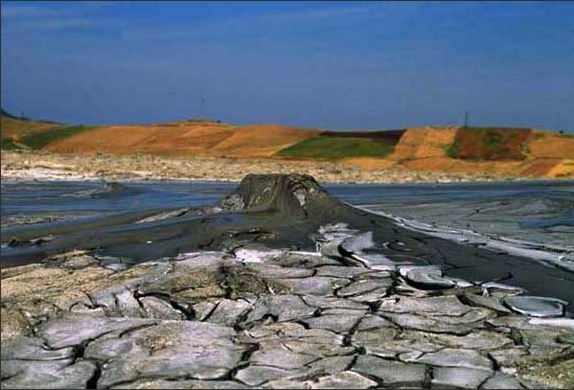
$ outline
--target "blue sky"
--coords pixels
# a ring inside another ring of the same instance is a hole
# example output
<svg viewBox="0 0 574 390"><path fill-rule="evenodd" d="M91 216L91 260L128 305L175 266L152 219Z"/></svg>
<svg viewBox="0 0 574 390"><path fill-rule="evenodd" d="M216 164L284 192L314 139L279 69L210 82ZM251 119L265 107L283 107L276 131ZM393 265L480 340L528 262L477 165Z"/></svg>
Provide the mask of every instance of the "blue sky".
<svg viewBox="0 0 574 390"><path fill-rule="evenodd" d="M528 2L229 2L44 2L2 1L1 97L3 109L19 114L22 110L26 116L75 123L143 123L205 116L234 123L280 123L298 126L337 129L384 129L420 125L462 123L465 111L469 111L471 125L531 126L554 129L574 129L574 2Z"/></svg>

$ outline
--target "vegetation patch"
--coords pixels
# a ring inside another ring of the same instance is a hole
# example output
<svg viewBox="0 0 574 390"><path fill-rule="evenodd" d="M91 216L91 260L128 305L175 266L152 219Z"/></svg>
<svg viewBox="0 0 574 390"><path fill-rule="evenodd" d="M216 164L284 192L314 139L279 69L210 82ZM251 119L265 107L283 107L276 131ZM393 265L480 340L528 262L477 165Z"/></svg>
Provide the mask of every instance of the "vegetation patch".
<svg viewBox="0 0 574 390"><path fill-rule="evenodd" d="M445 151L447 156L451 158L458 159L460 155L460 152L458 143L454 142L451 144L446 146Z"/></svg>
<svg viewBox="0 0 574 390"><path fill-rule="evenodd" d="M10 138L15 141L19 141L24 137L32 133L40 132L64 126L63 124L59 124L42 121L36 121L15 119L5 116L0 116L0 138Z"/></svg>
<svg viewBox="0 0 574 390"><path fill-rule="evenodd" d="M454 142L445 149L446 155L451 158L473 160L522 160L526 158L527 146L532 133L532 129L520 128L480 127L465 127L458 129Z"/></svg>
<svg viewBox="0 0 574 390"><path fill-rule="evenodd" d="M0 149L5 150L14 150L19 148L18 145L16 145L12 139L6 138L4 138L0 140Z"/></svg>
<svg viewBox="0 0 574 390"><path fill-rule="evenodd" d="M402 136L406 130L402 129L392 130L368 131L325 131L319 134L320 136L329 137L339 138L343 137L358 138L364 138L369 139L375 141L386 142L392 144L397 144Z"/></svg>
<svg viewBox="0 0 574 390"><path fill-rule="evenodd" d="M54 128L43 132L29 134L22 139L22 143L29 147L33 149L40 149L51 143L59 140L65 138L87 131L94 129L96 127L90 126L70 126Z"/></svg>
<svg viewBox="0 0 574 390"><path fill-rule="evenodd" d="M281 156L299 158L314 158L331 160L335 160L350 157L385 157L392 152L394 148L394 144L387 142L365 138L349 137L321 136L307 139L281 150L278 154Z"/></svg>

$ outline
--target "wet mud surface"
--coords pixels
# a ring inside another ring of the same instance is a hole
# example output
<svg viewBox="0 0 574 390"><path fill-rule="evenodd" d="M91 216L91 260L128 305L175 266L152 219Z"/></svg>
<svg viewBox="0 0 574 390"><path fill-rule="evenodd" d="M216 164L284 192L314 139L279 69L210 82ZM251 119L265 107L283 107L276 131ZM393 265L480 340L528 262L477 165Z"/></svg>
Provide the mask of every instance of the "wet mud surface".
<svg viewBox="0 0 574 390"><path fill-rule="evenodd" d="M498 281L524 288L538 295L560 298L574 303L574 273L568 272L574 259L573 251L562 240L553 248L537 248L543 251L551 251L557 260L553 263L525 258L501 246L486 249L483 242L464 244L464 234L460 244L451 240L406 228L390 218L368 212L380 210L384 205L373 205L368 211L345 204L330 194L308 176L266 175L248 176L234 191L232 183L224 185L218 190L230 193L221 200L212 202L210 206L192 206L179 199L174 208L138 209L135 203L131 212L129 202L124 213L111 213L104 217L83 218L74 223L58 223L21 226L3 229L1 239L5 246L2 250L1 263L3 267L35 262L52 255L76 249L91 250L96 256L118 259L126 265L172 256L195 250L229 250L248 243L260 243L270 248L288 248L294 250L313 250L316 245L314 236L320 227L327 224L346 223L352 229L371 232L374 244L365 251L374 255L383 255L398 263L439 266L446 274L474 281ZM137 186L121 187L108 185L102 188L64 192L67 197L82 194L85 202L99 198L112 198L118 196L118 203L139 192ZM454 224L463 224L462 219L454 217ZM570 202L568 197L554 202ZM204 201L216 198L207 196L199 200ZM409 213L406 205L400 212ZM561 227L566 230L572 228L566 224ZM388 206L386 210L400 209ZM554 266L563 262L565 267ZM421 208L420 204L409 209ZM443 215L443 220L451 217Z"/></svg>
<svg viewBox="0 0 574 390"><path fill-rule="evenodd" d="M63 223L56 221L50 226L20 225L17 239L3 233L1 284L2 351L1 378L3 388L401 388L571 388L574 384L574 321L571 317L572 273L547 261L535 261L484 245L459 242L451 238L426 233L423 226L383 216L343 203L328 193L310 177L298 175L247 176L238 187L210 206L178 205L173 208L140 209Z"/></svg>

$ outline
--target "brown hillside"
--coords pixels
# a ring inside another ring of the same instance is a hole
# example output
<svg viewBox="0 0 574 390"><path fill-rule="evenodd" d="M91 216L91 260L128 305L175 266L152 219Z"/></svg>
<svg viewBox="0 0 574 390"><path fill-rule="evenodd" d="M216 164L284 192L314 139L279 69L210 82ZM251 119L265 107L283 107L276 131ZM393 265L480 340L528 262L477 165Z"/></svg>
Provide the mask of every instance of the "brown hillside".
<svg viewBox="0 0 574 390"><path fill-rule="evenodd" d="M367 170L387 169L391 167L400 167L420 171L480 173L487 172L511 176L516 175L538 177L559 177L574 176L574 136L562 135L548 131L534 131L530 129L509 129L497 128L492 131L485 129L465 129L454 127L424 127L407 129L396 146L394 151L387 159L357 157L345 159L341 162L347 166L352 166ZM459 158L448 157L448 152L452 144L458 145Z"/></svg>
<svg viewBox="0 0 574 390"><path fill-rule="evenodd" d="M407 160L403 162L402 166L409 169L416 170L443 172L477 173L482 172L487 172L499 174L510 175L518 174L525 168L525 163L518 161L477 161L459 160L446 157L432 157L433 158Z"/></svg>
<svg viewBox="0 0 574 390"><path fill-rule="evenodd" d="M172 154L191 153L199 153L204 152L210 147L220 142L233 132L233 126L212 122L177 122L179 123L148 125L122 125L101 127L85 134L80 134L58 141L47 146L46 149L52 152L69 153L93 153L100 152L116 154L147 153Z"/></svg>
<svg viewBox="0 0 574 390"><path fill-rule="evenodd" d="M233 134L211 149L209 150L215 154L236 157L269 157L280 151L280 150L311 137L315 136L320 132L313 130L307 130L275 125L251 125L238 128Z"/></svg>
<svg viewBox="0 0 574 390"><path fill-rule="evenodd" d="M48 130L61 126L60 124L49 122L26 120L16 119L4 116L0 116L0 138L2 139L9 138L17 141L21 139L25 136L32 133Z"/></svg>
<svg viewBox="0 0 574 390"><path fill-rule="evenodd" d="M551 177L574 177L574 159L563 159L553 167L546 173L546 176Z"/></svg>
<svg viewBox="0 0 574 390"><path fill-rule="evenodd" d="M396 146L393 153L388 158L392 160L399 160L414 159L434 157L444 157L446 148L454 141L458 128L456 127L422 127L420 128L411 128L407 129Z"/></svg>
<svg viewBox="0 0 574 390"><path fill-rule="evenodd" d="M544 159L536 159L532 161L524 167L521 171L522 174L529 176L543 176L548 174L556 167L562 163L562 159L550 158L546 158Z"/></svg>
<svg viewBox="0 0 574 390"><path fill-rule="evenodd" d="M523 128L460 128L457 132L455 139L456 151L452 151L460 159L485 160L503 161L504 160L522 160L526 158L526 149L532 130Z"/></svg>
<svg viewBox="0 0 574 390"><path fill-rule="evenodd" d="M535 130L529 143L529 155L533 158L574 158L574 135L566 135L554 133L546 131Z"/></svg>
<svg viewBox="0 0 574 390"><path fill-rule="evenodd" d="M46 149L52 152L67 153L94 153L99 152L117 154L146 153L155 154L191 154L240 157L265 157L270 156L285 147L316 134L316 131L304 130L274 125L255 125L240 127L215 122L203 121L185 121L175 123L151 125L138 125L108 126L61 140L47 146Z"/></svg>
<svg viewBox="0 0 574 390"><path fill-rule="evenodd" d="M125 125L105 126L57 140L43 148L48 151L63 153L89 153L130 154L141 153L162 155L201 156L247 158L283 158L278 154L281 150L311 138L341 139L356 136L394 145L394 149L387 158L362 156L348 157L341 160L342 165L367 170L381 170L393 168L405 168L411 170L462 173L490 172L510 176L516 175L557 177L574 176L574 137L541 130L494 128L465 129L453 126L423 127L384 132L338 132L303 129L271 124L261 124L238 126L212 121L190 121L177 122L148 125ZM37 128L50 128L58 125L40 123Z"/></svg>

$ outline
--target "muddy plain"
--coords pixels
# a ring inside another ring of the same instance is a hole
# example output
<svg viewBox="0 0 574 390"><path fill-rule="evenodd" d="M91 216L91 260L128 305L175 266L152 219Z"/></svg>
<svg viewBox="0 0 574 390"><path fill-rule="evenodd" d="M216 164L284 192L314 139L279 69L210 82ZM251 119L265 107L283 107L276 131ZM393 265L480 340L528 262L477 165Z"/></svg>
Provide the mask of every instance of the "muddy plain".
<svg viewBox="0 0 574 390"><path fill-rule="evenodd" d="M218 201L204 206L125 213L101 220L70 224L43 231L42 241L32 226L22 229L14 242L4 235L3 264L25 262L32 264L2 268L2 386L6 388L43 387L132 388L387 388L406 387L441 388L492 388L573 387L573 322L569 305L572 300L572 271L478 243L462 242L424 232L422 228L349 205L332 196L311 177L303 175L250 175Z"/></svg>

